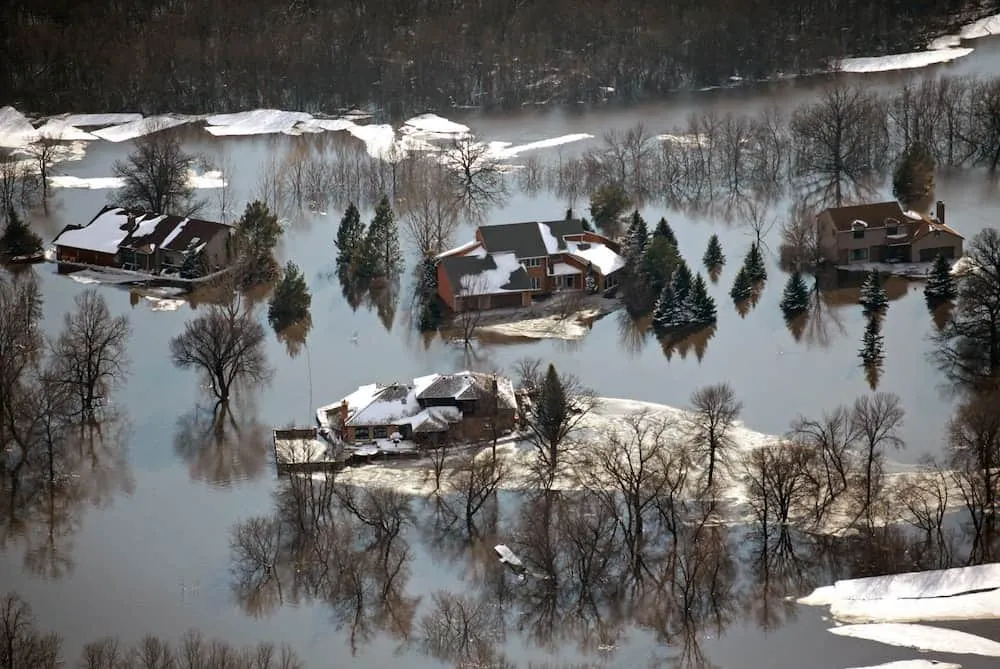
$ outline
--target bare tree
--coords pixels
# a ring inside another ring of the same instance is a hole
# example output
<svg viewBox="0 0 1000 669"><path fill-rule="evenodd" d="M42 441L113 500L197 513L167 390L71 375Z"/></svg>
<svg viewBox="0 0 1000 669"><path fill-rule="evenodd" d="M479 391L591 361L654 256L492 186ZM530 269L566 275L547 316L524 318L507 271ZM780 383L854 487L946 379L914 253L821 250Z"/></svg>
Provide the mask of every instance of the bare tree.
<svg viewBox="0 0 1000 669"><path fill-rule="evenodd" d="M907 512L901 515L904 520L922 532L926 548L935 544L943 554L947 552L947 546L943 530L945 518L949 510L950 494L949 476L943 471L937 463L929 462L924 464L917 473L901 475L893 490L893 496Z"/></svg>
<svg viewBox="0 0 1000 669"><path fill-rule="evenodd" d="M888 153L888 137L882 101L875 94L860 87L847 87L838 84L825 89L819 102L799 107L791 118L791 131L797 149L796 170L810 192L811 201L817 204L830 204L840 206L855 194L866 190L885 165Z"/></svg>
<svg viewBox="0 0 1000 669"><path fill-rule="evenodd" d="M51 168L57 157L57 153L60 146L59 136L43 135L36 141L28 145L27 152L34 164L38 177L43 207L47 210L48 204L48 184Z"/></svg>
<svg viewBox="0 0 1000 669"><path fill-rule="evenodd" d="M212 393L220 404L228 403L233 385L240 381L262 385L270 380L272 371L267 362L263 346L266 335L264 328L253 315L252 310L237 297L226 306L212 305L206 314L189 321L182 333L170 341L170 350L173 363L180 368L195 368L206 376Z"/></svg>
<svg viewBox="0 0 1000 669"><path fill-rule="evenodd" d="M113 173L125 182L114 196L115 202L124 207L141 209L152 212L187 216L196 213L205 203L195 198L195 190L190 182L190 176L199 159L185 152L179 139L175 133L164 130L156 130L135 140L135 148L124 161L114 162Z"/></svg>
<svg viewBox="0 0 1000 669"><path fill-rule="evenodd" d="M745 198L740 200L735 212L741 221L748 229L753 241L759 249L767 248L767 236L777 223L776 219L769 215L769 207L767 202L752 198Z"/></svg>
<svg viewBox="0 0 1000 669"><path fill-rule="evenodd" d="M503 200L506 195L506 187L501 163L491 151L489 146L470 137L464 137L453 140L451 147L443 153L443 164L451 170L455 191L459 196L467 212L474 217L482 213L485 209Z"/></svg>
<svg viewBox="0 0 1000 669"><path fill-rule="evenodd" d="M35 205L40 189L40 181L33 168L32 161L18 158L11 153L0 150L0 215L6 216L8 212L20 210L25 211Z"/></svg>
<svg viewBox="0 0 1000 669"><path fill-rule="evenodd" d="M0 600L0 669L54 669L60 665L59 652L61 640L55 635L44 635L37 630L31 607L15 593L9 591Z"/></svg>
<svg viewBox="0 0 1000 669"><path fill-rule="evenodd" d="M449 476L449 484L458 494L461 506L460 516L470 536L478 534L475 518L498 489L507 474L507 466L498 458L472 455L460 457Z"/></svg>
<svg viewBox="0 0 1000 669"><path fill-rule="evenodd" d="M975 163L987 166L990 170L995 172L1000 164L1000 81L994 79L993 81L976 82L970 95L971 105L970 114L972 121L972 132L976 149Z"/></svg>
<svg viewBox="0 0 1000 669"><path fill-rule="evenodd" d="M453 663L458 667L486 666L498 669L505 669L509 665L501 660L495 648L498 644L501 624L499 617L500 610L484 599L480 600L468 595L460 595L439 591L432 595L433 608L419 621L420 643L423 652L443 662Z"/></svg>
<svg viewBox="0 0 1000 669"><path fill-rule="evenodd" d="M785 267L801 271L816 265L819 260L819 248L817 231L816 212L804 201L799 201L791 207L789 216L780 229L781 242L779 252L781 263Z"/></svg>
<svg viewBox="0 0 1000 669"><path fill-rule="evenodd" d="M898 429L903 425L904 413L899 397L891 393L879 392L872 395L861 396L854 403L851 414L851 420L864 461L863 470L863 486L860 513L865 515L869 528L874 526L875 505L883 490L883 465L884 453L887 448L902 448L905 444L898 434Z"/></svg>
<svg viewBox="0 0 1000 669"><path fill-rule="evenodd" d="M996 411L998 391L973 394L959 405L948 427L948 441L952 465L958 471L970 472L964 481L966 489L973 485L980 485L980 490L968 490L965 497L976 500L980 521L977 526L991 543L995 532L997 520L998 473L997 468L1000 461L1000 416ZM978 472L974 477L971 472Z"/></svg>
<svg viewBox="0 0 1000 669"><path fill-rule="evenodd" d="M742 409L742 402L738 401L732 388L728 384L724 383L705 387L696 391L691 397L692 408L687 422L693 449L707 459L706 478L706 488L713 489L717 464L726 464L728 451L733 445L731 430Z"/></svg>
<svg viewBox="0 0 1000 669"><path fill-rule="evenodd" d="M127 315L112 317L105 299L93 287L79 294L74 300L75 310L64 315L63 331L52 345L51 377L64 386L69 394L75 398L75 413L83 421L91 422L97 419L96 410L107 398L113 388L124 381L128 374L129 360L127 351L131 329Z"/></svg>
<svg viewBox="0 0 1000 669"><path fill-rule="evenodd" d="M537 392L540 390L543 377L543 373L542 368L543 362L540 358L522 357L515 364L513 372L517 380L517 387L533 399L537 396Z"/></svg>
<svg viewBox="0 0 1000 669"><path fill-rule="evenodd" d="M812 521L815 526L820 526L841 495L849 490L854 474L854 451L858 437L857 426L853 420L850 409L842 406L825 413L818 419L798 418L792 423L789 438L806 446L812 454L803 471L810 488L808 497L812 502Z"/></svg>
<svg viewBox="0 0 1000 669"><path fill-rule="evenodd" d="M779 441L778 443L755 448L743 455L741 462L744 480L747 486L748 503L753 511L758 525L765 539L771 536L773 526L779 528L782 535L787 536L788 527L803 501L809 498L811 491L807 474L807 464L810 457L809 447L797 442Z"/></svg>
<svg viewBox="0 0 1000 669"><path fill-rule="evenodd" d="M433 256L447 248L458 225L461 201L457 196L450 178L445 169L439 163L426 160L405 185L399 205L405 230L410 240L418 250L422 256Z"/></svg>
<svg viewBox="0 0 1000 669"><path fill-rule="evenodd" d="M6 444L7 431L6 427L12 420L14 403L29 373L39 361L43 350L43 338L39 327L42 299L39 285L32 275L21 278L0 278L0 311L4 316L0 320L0 417L0 444Z"/></svg>

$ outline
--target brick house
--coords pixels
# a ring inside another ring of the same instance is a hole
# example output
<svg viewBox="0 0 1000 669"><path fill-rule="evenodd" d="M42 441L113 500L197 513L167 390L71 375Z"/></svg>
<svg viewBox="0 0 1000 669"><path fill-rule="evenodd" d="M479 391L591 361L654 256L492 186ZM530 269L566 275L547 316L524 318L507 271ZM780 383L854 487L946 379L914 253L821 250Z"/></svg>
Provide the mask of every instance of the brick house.
<svg viewBox="0 0 1000 669"><path fill-rule="evenodd" d="M603 236L585 230L581 221L572 219L546 222L528 222L482 226L477 229L475 240L437 255L438 296L455 312L471 308L487 309L502 307L529 306L534 297L565 290L585 290L588 286L588 277L594 291L602 291L617 285L619 272L625 265L618 244Z"/></svg>
<svg viewBox="0 0 1000 669"><path fill-rule="evenodd" d="M209 272L226 266L230 260L232 227L222 223L192 218L149 213L116 207L106 206L85 226L67 225L53 241L57 261L111 267L160 274L178 273L187 258L193 254Z"/></svg>
<svg viewBox="0 0 1000 669"><path fill-rule="evenodd" d="M494 430L499 434L511 432L516 422L517 404L512 382L505 376L463 371L452 374L433 374L413 379L410 383L368 384L359 388L339 401L317 409L317 424L341 441L348 443L367 443L393 439L411 441L421 445L453 439L463 441L492 438Z"/></svg>
<svg viewBox="0 0 1000 669"><path fill-rule="evenodd" d="M817 217L817 235L820 254L825 261L838 265L862 262L932 262L939 254L949 259L956 259L962 256L964 238L945 223L945 204L938 200L934 217L910 211L904 212L897 201L825 209Z"/></svg>

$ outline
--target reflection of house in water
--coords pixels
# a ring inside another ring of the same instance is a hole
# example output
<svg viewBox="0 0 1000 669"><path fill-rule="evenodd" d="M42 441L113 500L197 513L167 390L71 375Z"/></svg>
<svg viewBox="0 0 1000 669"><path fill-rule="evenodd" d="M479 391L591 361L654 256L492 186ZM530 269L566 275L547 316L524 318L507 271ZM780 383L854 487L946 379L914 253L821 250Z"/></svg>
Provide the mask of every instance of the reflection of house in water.
<svg viewBox="0 0 1000 669"><path fill-rule="evenodd" d="M861 262L931 262L940 254L949 260L962 257L964 238L945 223L945 207L943 202L937 202L935 216L908 211L904 212L896 201L825 209L817 217L817 232L821 256L828 262L840 265Z"/></svg>
<svg viewBox="0 0 1000 669"><path fill-rule="evenodd" d="M502 434L514 428L517 405L512 382L508 378L497 375L464 371L452 374L433 374L413 379L411 383L369 384L361 387L339 401L319 408L316 413L319 426L345 443L369 442L382 440L413 441L419 445L450 440L476 440L492 436L493 431Z"/></svg>
<svg viewBox="0 0 1000 669"><path fill-rule="evenodd" d="M866 278L867 274L863 272L854 272L832 269L819 272L816 277L820 298L828 306L837 307L858 306L860 298L860 289ZM905 296L911 290L921 290L923 283L899 276L893 275L882 275L882 285L890 301L898 300Z"/></svg>

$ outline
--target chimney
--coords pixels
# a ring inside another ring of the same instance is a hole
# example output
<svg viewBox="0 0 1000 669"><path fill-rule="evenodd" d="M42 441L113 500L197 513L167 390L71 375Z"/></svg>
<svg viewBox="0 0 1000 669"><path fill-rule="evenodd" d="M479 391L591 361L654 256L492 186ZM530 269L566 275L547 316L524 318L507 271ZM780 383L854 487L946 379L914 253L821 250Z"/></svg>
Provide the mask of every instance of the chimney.
<svg viewBox="0 0 1000 669"><path fill-rule="evenodd" d="M937 220L940 224L944 225L946 224L945 217L945 206L944 202L940 200L936 202L936 216Z"/></svg>
<svg viewBox="0 0 1000 669"><path fill-rule="evenodd" d="M340 410L340 423L341 429L345 425L348 419L348 403L346 399L341 401Z"/></svg>

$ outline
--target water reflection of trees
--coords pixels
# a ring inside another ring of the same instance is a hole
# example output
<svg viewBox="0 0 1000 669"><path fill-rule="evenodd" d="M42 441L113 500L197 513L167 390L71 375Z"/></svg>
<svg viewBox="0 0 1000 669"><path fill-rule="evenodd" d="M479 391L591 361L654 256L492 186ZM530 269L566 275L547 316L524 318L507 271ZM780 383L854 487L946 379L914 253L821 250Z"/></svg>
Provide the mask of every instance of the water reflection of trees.
<svg viewBox="0 0 1000 669"><path fill-rule="evenodd" d="M269 461L270 448L267 428L256 420L256 407L241 394L235 406L228 403L211 406L197 405L189 412L179 417L174 435L174 450L188 465L191 477L215 485L230 485L237 481L256 478L264 471Z"/></svg>

